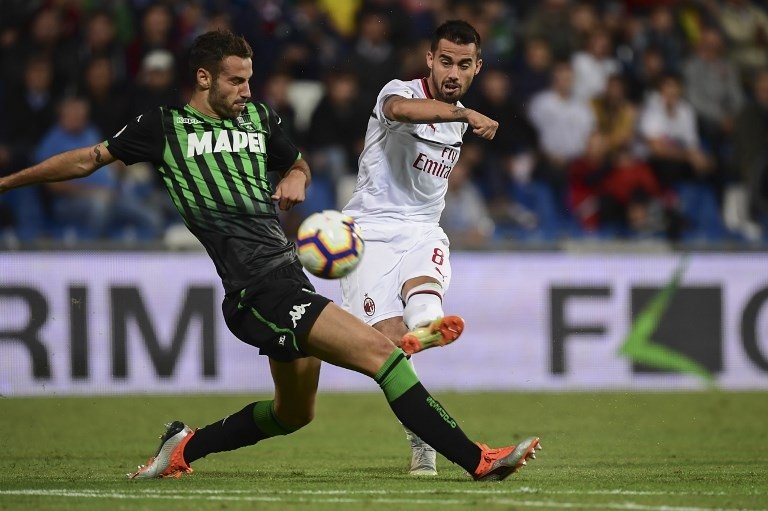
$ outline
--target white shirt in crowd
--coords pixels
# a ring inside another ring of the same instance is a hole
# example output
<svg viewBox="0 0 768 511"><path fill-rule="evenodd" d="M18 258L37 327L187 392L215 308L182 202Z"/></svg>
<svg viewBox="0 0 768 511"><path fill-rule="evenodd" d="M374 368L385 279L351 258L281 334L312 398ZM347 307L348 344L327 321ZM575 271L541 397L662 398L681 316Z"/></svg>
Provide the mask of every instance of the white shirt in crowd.
<svg viewBox="0 0 768 511"><path fill-rule="evenodd" d="M619 63L614 59L609 58L599 59L590 53L586 52L577 52L572 59L572 65L574 73L574 77L573 94L578 98L585 100L590 100L606 91L607 80L610 76L619 72Z"/></svg>
<svg viewBox="0 0 768 511"><path fill-rule="evenodd" d="M587 102L572 96L565 99L554 91L548 90L538 94L532 99L529 110L530 119L538 131L542 148L549 155L565 159L570 159L580 156L585 150L589 136L595 128L596 122L594 114Z"/></svg>
<svg viewBox="0 0 768 511"><path fill-rule="evenodd" d="M462 122L423 124L413 124L398 122L386 118L382 110L384 101L388 96L397 95L407 98L432 99L425 79L415 79L410 81L392 80L380 91L367 128L364 148L359 159L359 169L357 183L351 199L342 211L362 223L386 223L391 224L393 220L424 223L437 225L444 206L448 180L451 170L458 160L463 137L468 125Z"/></svg>
<svg viewBox="0 0 768 511"><path fill-rule="evenodd" d="M657 92L648 97L641 111L639 122L639 132L643 139L650 139L663 138L681 147L690 149L699 148L699 140L697 132L696 117L693 109L687 101L681 99L673 110L669 111L665 106L662 98Z"/></svg>

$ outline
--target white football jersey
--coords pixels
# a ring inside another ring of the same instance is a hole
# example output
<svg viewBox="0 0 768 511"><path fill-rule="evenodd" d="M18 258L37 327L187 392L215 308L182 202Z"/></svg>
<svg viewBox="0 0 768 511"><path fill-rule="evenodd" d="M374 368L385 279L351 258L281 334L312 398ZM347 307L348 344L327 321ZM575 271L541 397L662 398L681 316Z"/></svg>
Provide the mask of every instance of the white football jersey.
<svg viewBox="0 0 768 511"><path fill-rule="evenodd" d="M388 120L383 113L383 103L388 96L397 95L407 98L432 99L425 79L415 79L410 81L392 80L380 91L367 128L365 146L359 159L359 171L354 194L343 211L361 223L389 223L393 220L437 224L444 206L449 174L458 160L463 136L468 124L461 122L454 122L427 124L410 124Z"/></svg>

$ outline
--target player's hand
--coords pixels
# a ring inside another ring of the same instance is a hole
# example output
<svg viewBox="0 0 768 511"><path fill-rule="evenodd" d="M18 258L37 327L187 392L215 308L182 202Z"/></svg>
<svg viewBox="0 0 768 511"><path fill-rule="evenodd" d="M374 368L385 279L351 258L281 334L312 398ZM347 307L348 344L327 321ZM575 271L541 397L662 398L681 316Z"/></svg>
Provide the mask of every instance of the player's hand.
<svg viewBox="0 0 768 511"><path fill-rule="evenodd" d="M487 140L493 139L499 126L498 122L473 110L467 115L467 122L473 129L473 133Z"/></svg>
<svg viewBox="0 0 768 511"><path fill-rule="evenodd" d="M305 201L306 176L303 172L291 170L285 176L277 185L274 193L271 198L278 201L278 206L280 210L288 210L297 204Z"/></svg>

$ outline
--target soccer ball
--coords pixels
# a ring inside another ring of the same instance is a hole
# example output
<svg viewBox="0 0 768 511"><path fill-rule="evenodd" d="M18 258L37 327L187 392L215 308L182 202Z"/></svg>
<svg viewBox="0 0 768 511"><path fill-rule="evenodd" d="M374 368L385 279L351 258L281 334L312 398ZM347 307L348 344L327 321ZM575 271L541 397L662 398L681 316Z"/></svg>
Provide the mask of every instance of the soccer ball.
<svg viewBox="0 0 768 511"><path fill-rule="evenodd" d="M351 217L334 210L326 210L311 215L305 219L299 227L297 240L298 256L301 263L307 271L318 277L329 279L336 279L347 275L355 269L363 255L364 249L364 242L361 236L361 230Z"/></svg>

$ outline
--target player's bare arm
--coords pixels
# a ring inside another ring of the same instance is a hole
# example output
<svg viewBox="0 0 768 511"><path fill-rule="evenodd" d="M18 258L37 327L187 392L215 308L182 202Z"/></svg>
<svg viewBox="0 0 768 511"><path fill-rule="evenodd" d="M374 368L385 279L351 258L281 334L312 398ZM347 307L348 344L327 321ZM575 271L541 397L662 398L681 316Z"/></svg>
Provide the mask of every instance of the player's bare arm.
<svg viewBox="0 0 768 511"><path fill-rule="evenodd" d="M474 110L452 104L430 99L407 98L396 95L391 95L385 101L383 107L384 114L387 118L395 121L415 124L426 123L467 122L473 129L473 133L485 139L493 139L499 126L498 122Z"/></svg>
<svg viewBox="0 0 768 511"><path fill-rule="evenodd" d="M305 201L305 190L309 186L311 179L311 174L307 161L300 157L282 176L282 178L275 188L275 192L272 196L272 200L279 200L278 205L281 210L287 210L299 203Z"/></svg>
<svg viewBox="0 0 768 511"><path fill-rule="evenodd" d="M102 143L91 147L80 148L61 153L32 166L0 179L0 193L15 188L40 183L64 181L84 177L92 173L101 167L117 160Z"/></svg>

